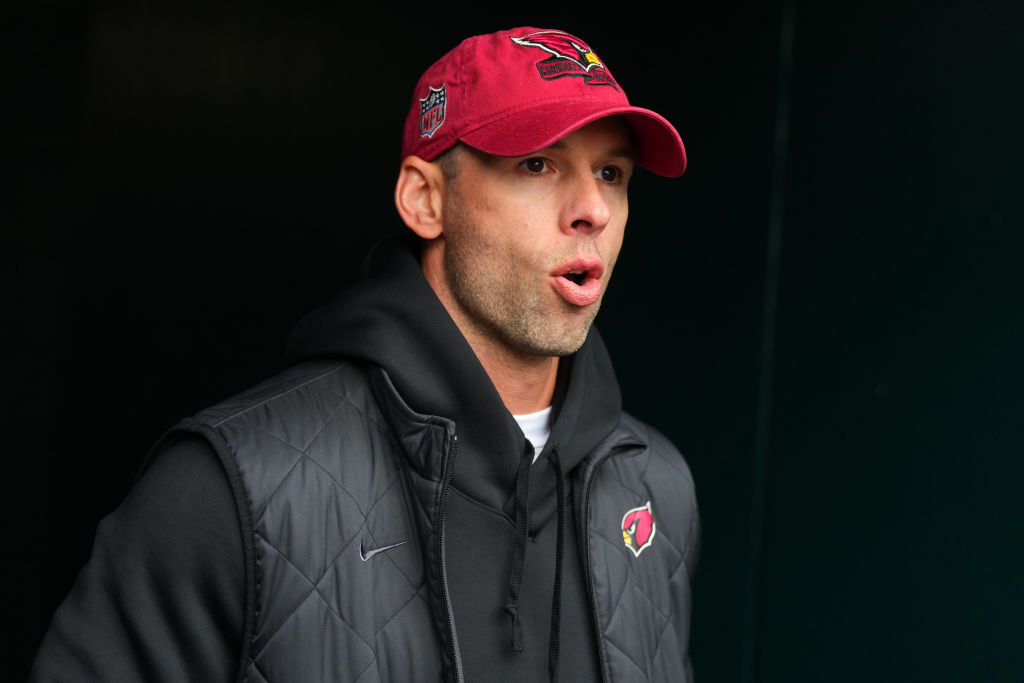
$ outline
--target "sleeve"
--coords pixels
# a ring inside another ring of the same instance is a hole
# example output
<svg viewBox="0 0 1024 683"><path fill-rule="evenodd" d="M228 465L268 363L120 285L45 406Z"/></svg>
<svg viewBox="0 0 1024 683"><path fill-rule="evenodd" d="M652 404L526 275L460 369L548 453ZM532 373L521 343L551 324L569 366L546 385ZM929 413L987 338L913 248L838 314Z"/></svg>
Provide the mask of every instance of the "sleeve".
<svg viewBox="0 0 1024 683"><path fill-rule="evenodd" d="M90 559L55 614L38 650L30 677L32 683L51 681L231 681L236 679L244 619L245 570L240 526L228 478L210 444L196 436L173 443L158 455L119 507L99 524Z"/></svg>

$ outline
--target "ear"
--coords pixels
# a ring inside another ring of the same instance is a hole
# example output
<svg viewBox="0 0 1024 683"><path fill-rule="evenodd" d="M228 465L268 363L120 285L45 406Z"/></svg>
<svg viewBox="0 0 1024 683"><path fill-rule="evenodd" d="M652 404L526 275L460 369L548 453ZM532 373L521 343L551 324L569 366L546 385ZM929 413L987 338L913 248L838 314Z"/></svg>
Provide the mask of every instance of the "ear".
<svg viewBox="0 0 1024 683"><path fill-rule="evenodd" d="M424 160L416 156L409 156L402 161L395 191L395 203L399 214L405 224L415 233L423 239L430 240L440 236L443 232L442 209L446 182L442 171L438 165Z"/></svg>

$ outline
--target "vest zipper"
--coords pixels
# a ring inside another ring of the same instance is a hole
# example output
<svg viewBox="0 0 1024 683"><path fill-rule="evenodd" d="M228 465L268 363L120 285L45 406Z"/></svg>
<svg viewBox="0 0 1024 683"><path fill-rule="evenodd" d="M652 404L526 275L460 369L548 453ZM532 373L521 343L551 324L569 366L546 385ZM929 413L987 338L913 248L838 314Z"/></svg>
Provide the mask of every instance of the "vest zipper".
<svg viewBox="0 0 1024 683"><path fill-rule="evenodd" d="M591 502L593 485L599 470L610 457L616 452L614 448L594 463L589 476L584 481L584 527L583 532L584 554L584 567L585 583L587 588L598 651L602 680L607 681L611 680L605 667L606 657L604 642L597 614L597 608L593 577L590 535L592 511Z"/></svg>
<svg viewBox="0 0 1024 683"><path fill-rule="evenodd" d="M447 506L458 448L458 437L453 433L449 439L450 447L446 465L442 478L437 518L437 550L440 567L440 579L444 621L447 629L448 643L448 654L453 666L454 680L458 683L463 680L461 658L456 638L456 631L452 611L450 595L447 577L447 571L445 555L445 541Z"/></svg>

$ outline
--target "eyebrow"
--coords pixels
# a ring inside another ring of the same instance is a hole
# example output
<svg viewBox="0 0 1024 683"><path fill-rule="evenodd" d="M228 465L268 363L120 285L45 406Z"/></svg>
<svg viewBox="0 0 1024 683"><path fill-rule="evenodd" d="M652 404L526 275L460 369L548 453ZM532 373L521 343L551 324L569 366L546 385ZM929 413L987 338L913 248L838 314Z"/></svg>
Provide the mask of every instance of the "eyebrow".
<svg viewBox="0 0 1024 683"><path fill-rule="evenodd" d="M618 156L626 158L633 160L635 159L635 155L632 149L628 147L613 148L609 153L610 156Z"/></svg>
<svg viewBox="0 0 1024 683"><path fill-rule="evenodd" d="M614 156L623 157L631 160L635 160L635 154L630 147L616 147L608 151L608 156ZM563 138L548 146L548 148L563 151L568 147Z"/></svg>

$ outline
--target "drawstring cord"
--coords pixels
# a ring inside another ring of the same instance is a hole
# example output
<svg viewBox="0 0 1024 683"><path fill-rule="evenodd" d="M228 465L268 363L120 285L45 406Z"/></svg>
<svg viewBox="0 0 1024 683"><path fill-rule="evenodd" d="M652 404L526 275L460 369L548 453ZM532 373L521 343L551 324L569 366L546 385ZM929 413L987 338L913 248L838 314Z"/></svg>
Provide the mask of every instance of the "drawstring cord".
<svg viewBox="0 0 1024 683"><path fill-rule="evenodd" d="M529 448L525 449L518 468L516 483L516 535L509 592L504 609L511 619L512 634L511 639L513 652L523 651L523 633L519 610L519 602L525 570L525 558L529 524L529 475L533 460L533 450ZM549 458L556 475L557 517L555 571L552 599L549 650L549 676L552 683L557 683L560 657L560 625L562 569L564 551L565 513L565 483L556 448L552 448Z"/></svg>

